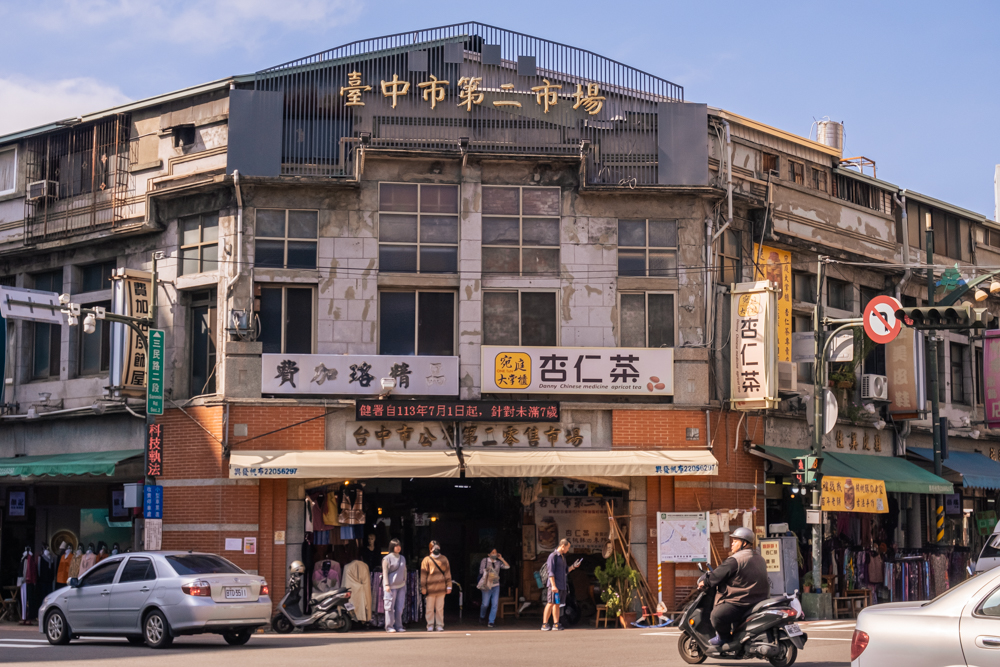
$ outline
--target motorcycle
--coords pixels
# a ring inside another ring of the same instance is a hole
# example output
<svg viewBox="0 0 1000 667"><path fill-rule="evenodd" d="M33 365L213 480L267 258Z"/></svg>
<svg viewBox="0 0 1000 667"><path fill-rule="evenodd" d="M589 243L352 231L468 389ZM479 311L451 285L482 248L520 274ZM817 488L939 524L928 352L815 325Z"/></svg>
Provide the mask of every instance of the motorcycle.
<svg viewBox="0 0 1000 667"><path fill-rule="evenodd" d="M272 628L276 633L285 634L293 632L296 627L305 630L330 630L338 632L348 632L356 618L353 605L349 602L351 594L348 588L338 588L319 593L314 593L307 604L307 611L303 614L300 609L300 603L302 596L302 573L292 572L289 578L287 589L271 622Z"/></svg>
<svg viewBox="0 0 1000 667"><path fill-rule="evenodd" d="M716 588L707 586L697 590L695 597L678 620L681 633L678 644L678 650L683 661L689 664L699 664L709 657L727 660L758 659L767 660L773 667L789 667L796 661L798 650L803 649L808 638L795 621L802 615L795 595L784 595L762 601L753 607L747 617L738 627L726 651L709 643L716 633L711 624L710 617L714 604ZM699 582L708 578L706 573L700 577Z"/></svg>

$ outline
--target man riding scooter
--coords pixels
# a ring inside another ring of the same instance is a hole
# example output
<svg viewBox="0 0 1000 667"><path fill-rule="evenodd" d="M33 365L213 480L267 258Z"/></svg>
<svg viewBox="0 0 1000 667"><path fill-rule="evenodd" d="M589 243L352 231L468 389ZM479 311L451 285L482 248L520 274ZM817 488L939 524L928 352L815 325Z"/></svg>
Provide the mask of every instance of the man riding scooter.
<svg viewBox="0 0 1000 667"><path fill-rule="evenodd" d="M699 588L716 587L719 593L715 606L711 613L711 624L718 634L709 642L723 651L733 650L728 644L732 640L734 631L750 612L754 605L769 597L769 583L765 560L753 548L755 537L751 529L740 527L732 532L730 557L698 583Z"/></svg>

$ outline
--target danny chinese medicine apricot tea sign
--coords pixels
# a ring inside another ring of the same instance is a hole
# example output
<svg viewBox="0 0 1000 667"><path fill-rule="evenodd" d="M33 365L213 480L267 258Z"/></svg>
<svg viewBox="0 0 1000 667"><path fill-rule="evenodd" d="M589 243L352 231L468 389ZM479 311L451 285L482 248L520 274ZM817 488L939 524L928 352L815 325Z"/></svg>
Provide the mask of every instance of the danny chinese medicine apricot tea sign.
<svg viewBox="0 0 1000 667"><path fill-rule="evenodd" d="M482 346L482 393L608 394L669 396L674 394L673 377L673 348L622 348Z"/></svg>

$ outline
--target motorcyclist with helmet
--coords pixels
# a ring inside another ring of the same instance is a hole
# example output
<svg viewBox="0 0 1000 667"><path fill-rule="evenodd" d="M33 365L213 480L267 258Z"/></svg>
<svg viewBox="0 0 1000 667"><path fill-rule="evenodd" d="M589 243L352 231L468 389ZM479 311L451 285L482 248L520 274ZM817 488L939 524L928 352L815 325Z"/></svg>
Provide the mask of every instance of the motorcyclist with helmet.
<svg viewBox="0 0 1000 667"><path fill-rule="evenodd" d="M718 592L716 603L711 615L711 623L718 634L709 642L723 651L731 650L728 644L732 640L734 631L757 603L769 597L769 583L765 559L753 549L755 536L749 528L739 527L731 533L731 545L730 556L718 567L698 582L699 588L716 587Z"/></svg>

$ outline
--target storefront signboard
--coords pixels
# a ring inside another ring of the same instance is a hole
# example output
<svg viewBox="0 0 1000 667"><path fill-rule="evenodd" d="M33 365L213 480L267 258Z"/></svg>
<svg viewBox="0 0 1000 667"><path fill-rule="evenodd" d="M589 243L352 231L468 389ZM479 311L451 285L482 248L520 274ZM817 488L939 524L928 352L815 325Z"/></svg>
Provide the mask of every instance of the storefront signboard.
<svg viewBox="0 0 1000 667"><path fill-rule="evenodd" d="M707 512L667 513L657 513L657 548L658 562L688 563L709 562L710 541L709 517Z"/></svg>
<svg viewBox="0 0 1000 667"><path fill-rule="evenodd" d="M116 395L122 395L145 398L147 382L147 353L148 328L144 325L139 327L142 332L142 337L131 327L122 323L111 323L110 364L110 385L116 388ZM151 273L124 268L124 277L113 280L113 313L138 318L150 318L151 288Z"/></svg>
<svg viewBox="0 0 1000 667"><path fill-rule="evenodd" d="M760 552L765 561L767 572L780 572L781 568L780 558L781 554L781 544L779 540L762 540L760 543Z"/></svg>
<svg viewBox="0 0 1000 667"><path fill-rule="evenodd" d="M528 394L532 393L561 394L673 395L673 348L524 347L483 345L481 349L482 393Z"/></svg>
<svg viewBox="0 0 1000 667"><path fill-rule="evenodd" d="M162 519L163 513L163 486L146 485L144 488L144 495L143 516L147 519Z"/></svg>
<svg viewBox="0 0 1000 667"><path fill-rule="evenodd" d="M888 409L894 420L915 419L919 417L919 411L925 408L925 400L923 338L915 329L903 327L898 336L886 345L886 361L888 377L888 395L890 402Z"/></svg>
<svg viewBox="0 0 1000 667"><path fill-rule="evenodd" d="M560 418L559 403L548 401L454 401L444 400L380 401L374 400L364 401L358 400L356 404L356 421L399 421L430 420L453 421L480 421L486 419L499 422L558 422Z"/></svg>
<svg viewBox="0 0 1000 667"><path fill-rule="evenodd" d="M824 476L822 480L821 507L824 511L845 512L878 513L889 513L884 480Z"/></svg>
<svg viewBox="0 0 1000 667"><path fill-rule="evenodd" d="M769 281L735 284L731 299L732 326L730 340L732 403L737 410L755 410L775 407L779 400L778 394L776 364L776 291Z"/></svg>
<svg viewBox="0 0 1000 667"><path fill-rule="evenodd" d="M8 491L8 516L13 517L21 517L25 516L26 506L26 492L22 491Z"/></svg>
<svg viewBox="0 0 1000 667"><path fill-rule="evenodd" d="M952 494L948 494L944 496L945 504L945 512L949 515L959 515L963 513L962 508L962 499L961 494L957 493Z"/></svg>
<svg viewBox="0 0 1000 667"><path fill-rule="evenodd" d="M984 354L983 376L985 391L985 416L987 428L1000 428L1000 330L993 329L984 331Z"/></svg>
<svg viewBox="0 0 1000 667"><path fill-rule="evenodd" d="M534 511L537 539L537 554L551 552L558 546L559 540L564 538L570 540L574 552L602 552L609 538L609 527L608 512L605 504L609 499L594 497L541 497L535 501Z"/></svg>
<svg viewBox="0 0 1000 667"><path fill-rule="evenodd" d="M596 448L592 441L590 424L560 423L528 423L524 424L463 422L459 427L458 439L463 448L528 449L532 448L581 449ZM346 422L346 441L348 450L453 450L453 429L449 427L447 433L440 422L413 421L409 422Z"/></svg>
<svg viewBox="0 0 1000 667"><path fill-rule="evenodd" d="M381 381L385 377L395 380L395 386L391 391L391 396L457 396L459 392L459 357L445 356L279 354L278 354L262 354L262 393L285 395L359 395L377 396L383 393Z"/></svg>
<svg viewBox="0 0 1000 667"><path fill-rule="evenodd" d="M757 265L756 280L768 280L776 289L776 338L778 361L787 362L792 361L792 255L790 251L755 244L754 249L756 255L759 259Z"/></svg>
<svg viewBox="0 0 1000 667"><path fill-rule="evenodd" d="M163 425L161 424L149 424L145 453L145 475L148 477L157 477L163 474Z"/></svg>

